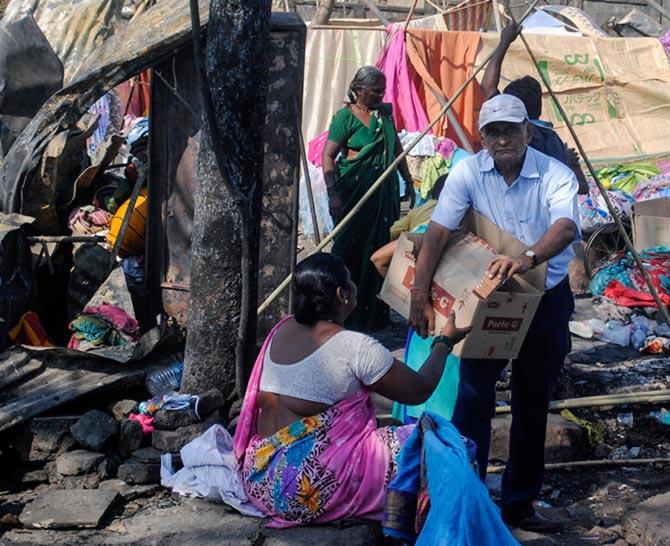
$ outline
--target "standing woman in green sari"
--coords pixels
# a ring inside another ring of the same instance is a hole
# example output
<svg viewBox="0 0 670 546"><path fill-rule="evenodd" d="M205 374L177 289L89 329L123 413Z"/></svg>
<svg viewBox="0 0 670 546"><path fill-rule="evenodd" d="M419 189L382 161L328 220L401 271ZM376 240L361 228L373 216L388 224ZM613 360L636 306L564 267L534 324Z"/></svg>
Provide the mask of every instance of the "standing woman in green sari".
<svg viewBox="0 0 670 546"><path fill-rule="evenodd" d="M331 123L323 154L323 173L328 192L330 212L335 225L353 208L372 185L403 150L395 128L390 104L382 103L386 82L383 72L371 65L359 69L349 87L347 104L335 114ZM347 327L361 331L368 331L382 327L388 322L388 307L376 298L381 287L381 280L369 259L374 251L389 242L389 229L400 215L400 199L397 172L392 172L357 214L335 238L332 253L343 258L359 290L358 305L347 321ZM411 177L406 162L399 163L399 170L406 183L406 195L414 205L415 193Z"/></svg>

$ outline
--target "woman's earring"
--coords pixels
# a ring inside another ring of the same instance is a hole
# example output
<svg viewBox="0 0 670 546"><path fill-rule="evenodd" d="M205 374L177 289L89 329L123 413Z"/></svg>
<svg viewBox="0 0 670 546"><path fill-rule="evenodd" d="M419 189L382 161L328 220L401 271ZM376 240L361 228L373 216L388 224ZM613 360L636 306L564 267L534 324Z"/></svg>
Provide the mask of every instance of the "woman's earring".
<svg viewBox="0 0 670 546"><path fill-rule="evenodd" d="M348 299L345 299L344 302L346 304L350 303L349 302Z"/></svg>

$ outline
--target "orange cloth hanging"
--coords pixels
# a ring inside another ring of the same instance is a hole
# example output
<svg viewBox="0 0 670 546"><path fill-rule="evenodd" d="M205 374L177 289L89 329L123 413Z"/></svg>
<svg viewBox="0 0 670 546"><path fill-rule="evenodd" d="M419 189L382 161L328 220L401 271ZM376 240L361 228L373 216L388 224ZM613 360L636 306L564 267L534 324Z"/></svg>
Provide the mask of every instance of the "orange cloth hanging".
<svg viewBox="0 0 670 546"><path fill-rule="evenodd" d="M428 117L432 120L442 108L431 89L449 99L472 72L480 42L480 35L476 32L433 31L416 29L409 29L406 35L407 52L412 66L422 80L419 86L419 93L425 102ZM466 135L475 148L479 148L479 135L476 125L479 110L483 100L483 94L478 83L474 80L452 105L452 109L462 126ZM459 143L456 133L449 125L446 115L435 126L433 131L437 136L448 137Z"/></svg>

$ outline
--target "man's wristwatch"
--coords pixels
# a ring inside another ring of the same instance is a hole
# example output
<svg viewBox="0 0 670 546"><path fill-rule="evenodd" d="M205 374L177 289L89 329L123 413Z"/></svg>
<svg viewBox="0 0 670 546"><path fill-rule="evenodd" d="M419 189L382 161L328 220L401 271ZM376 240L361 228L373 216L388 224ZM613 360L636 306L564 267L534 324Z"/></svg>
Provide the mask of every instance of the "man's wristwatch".
<svg viewBox="0 0 670 546"><path fill-rule="evenodd" d="M538 258L536 254L532 250L528 249L522 254L525 256L529 257L532 261L532 265L531 269L537 266L538 260Z"/></svg>

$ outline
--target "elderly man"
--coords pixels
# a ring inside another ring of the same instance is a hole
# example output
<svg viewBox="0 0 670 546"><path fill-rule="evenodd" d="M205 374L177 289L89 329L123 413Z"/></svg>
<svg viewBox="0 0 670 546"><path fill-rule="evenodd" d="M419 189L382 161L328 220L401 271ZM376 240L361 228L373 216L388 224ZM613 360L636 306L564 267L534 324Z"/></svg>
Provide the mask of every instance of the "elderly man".
<svg viewBox="0 0 670 546"><path fill-rule="evenodd" d="M574 254L570 244L578 238L577 182L572 171L560 162L528 146L533 130L523 103L514 96L501 94L485 102L480 110L479 126L485 150L459 163L450 174L433 215L418 258L411 302L410 323L423 337L433 330L434 315L430 301L429 288L438 260L451 232L458 228L467 210L471 207L529 247L521 256L498 256L488 267L489 278L508 278L517 273L521 274L547 261L546 290L517 359L512 362L512 421L509 456L502 484L502 512L508 524L529 530L549 532L559 530L561 525L534 511L532 503L541 490L544 467L544 446L548 405L557 377L570 346L568 322L575 306L567 277L568 265ZM477 442L477 457L481 479L485 478L490 440L491 420L495 413L495 384L508 361L462 359L459 390L453 421L463 435Z"/></svg>

